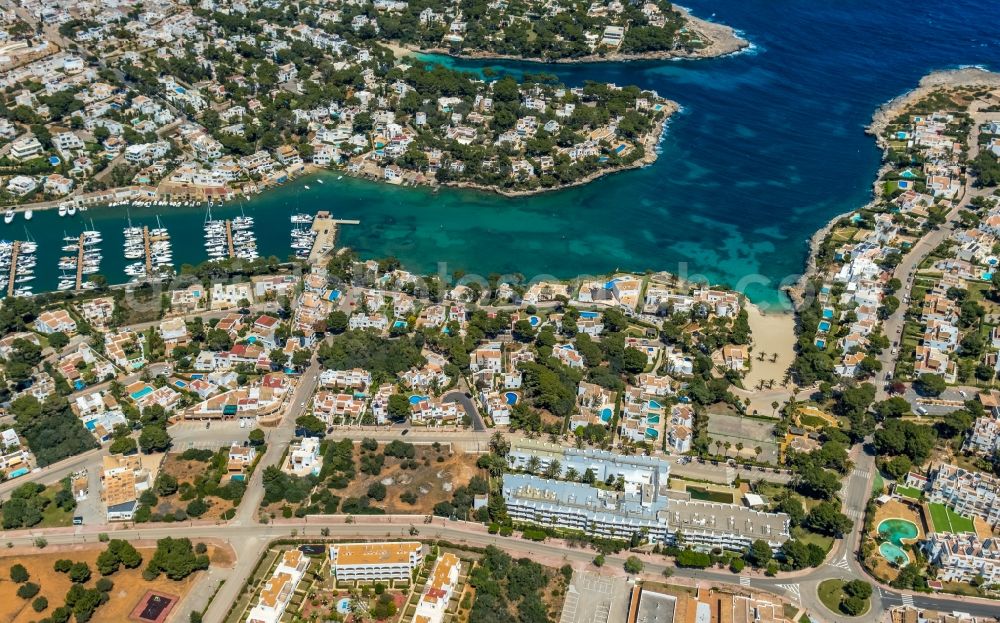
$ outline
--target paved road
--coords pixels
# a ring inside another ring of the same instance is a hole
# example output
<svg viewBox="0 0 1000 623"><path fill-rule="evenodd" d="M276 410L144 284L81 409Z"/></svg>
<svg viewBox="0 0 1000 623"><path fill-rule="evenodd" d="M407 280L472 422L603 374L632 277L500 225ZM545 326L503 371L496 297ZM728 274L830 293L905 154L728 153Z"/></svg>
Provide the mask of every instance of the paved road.
<svg viewBox="0 0 1000 623"><path fill-rule="evenodd" d="M474 431L479 432L484 432L488 431L485 423L480 413L473 400L466 396L466 392L461 390L453 391L443 396L443 402L450 403L454 402L461 405L470 419Z"/></svg>

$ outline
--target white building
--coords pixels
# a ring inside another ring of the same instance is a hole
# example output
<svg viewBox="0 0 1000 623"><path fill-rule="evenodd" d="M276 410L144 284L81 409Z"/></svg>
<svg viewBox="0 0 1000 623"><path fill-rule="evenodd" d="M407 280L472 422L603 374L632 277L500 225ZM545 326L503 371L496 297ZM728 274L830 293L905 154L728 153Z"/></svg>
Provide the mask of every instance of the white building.
<svg viewBox="0 0 1000 623"><path fill-rule="evenodd" d="M940 568L937 575L938 580L946 582L970 582L978 577L982 578L984 585L1000 584L1000 542L994 538L981 539L971 532L959 535L948 533L930 533L924 545L930 562Z"/></svg>
<svg viewBox="0 0 1000 623"><path fill-rule="evenodd" d="M381 543L361 542L359 543L338 543L330 546L331 573L336 577L337 581L386 581L393 580L410 581L413 572L423 561L422 545L418 542L387 542Z"/></svg>
<svg viewBox="0 0 1000 623"><path fill-rule="evenodd" d="M305 572L309 564L309 560L300 550L294 549L284 552L270 579L266 583L261 591L258 602L249 613L246 623L276 623L280 620Z"/></svg>
<svg viewBox="0 0 1000 623"><path fill-rule="evenodd" d="M413 621L420 623L442 623L448 603L457 585L461 566L460 560L453 553L443 553L436 562L423 593L417 606Z"/></svg>

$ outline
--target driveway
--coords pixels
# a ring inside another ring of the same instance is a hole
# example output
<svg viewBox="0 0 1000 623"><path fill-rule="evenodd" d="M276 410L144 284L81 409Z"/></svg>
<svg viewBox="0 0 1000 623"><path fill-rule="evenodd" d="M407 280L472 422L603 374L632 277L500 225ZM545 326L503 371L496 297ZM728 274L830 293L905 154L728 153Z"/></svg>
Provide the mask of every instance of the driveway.
<svg viewBox="0 0 1000 623"><path fill-rule="evenodd" d="M450 403L460 403L472 422L473 430L477 432L482 432L487 430L486 425L478 409L472 400L463 391L454 391L447 394L443 397L443 402Z"/></svg>

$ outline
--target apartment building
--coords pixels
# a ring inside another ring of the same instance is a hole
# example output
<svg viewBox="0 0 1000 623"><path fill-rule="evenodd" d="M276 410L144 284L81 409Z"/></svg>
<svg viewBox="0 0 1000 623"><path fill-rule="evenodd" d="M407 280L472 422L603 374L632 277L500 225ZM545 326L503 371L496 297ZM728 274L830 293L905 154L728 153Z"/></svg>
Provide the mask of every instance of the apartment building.
<svg viewBox="0 0 1000 623"><path fill-rule="evenodd" d="M558 464L557 478L572 474L581 482L547 479L525 474L512 474L504 477L503 493L510 515L519 521L579 530L602 537L626 539L641 531L653 543L674 543L682 533L683 542L698 549L721 547L736 551L746 549L755 540L766 540L775 551L791 536L788 515L762 512L736 505L693 501L668 490L669 463L661 458L636 455L625 456L601 450L569 448L535 440L514 440L507 460L515 471L537 465L539 472ZM601 482L618 485L614 488L597 488L588 483Z"/></svg>
<svg viewBox="0 0 1000 623"><path fill-rule="evenodd" d="M296 549L285 551L271 577L267 582L261 592L258 602L249 613L246 623L277 623L284 613L298 585L302 579L309 564L309 559L300 551Z"/></svg>
<svg viewBox="0 0 1000 623"><path fill-rule="evenodd" d="M438 559L431 573L430 577L417 605L413 620L414 623L442 623L448 603L457 586L461 566L461 562L454 554L444 553Z"/></svg>
<svg viewBox="0 0 1000 623"><path fill-rule="evenodd" d="M969 582L978 577L983 578L983 583L987 585L1000 583L1000 542L995 538L980 539L975 533L954 534L948 533L930 533L923 545L931 563L939 567L937 580L947 582Z"/></svg>
<svg viewBox="0 0 1000 623"><path fill-rule="evenodd" d="M930 503L944 504L959 514L971 517L978 517L994 527L1000 524L1000 478L979 472L972 472L956 466L942 463L931 468L927 498Z"/></svg>
<svg viewBox="0 0 1000 623"><path fill-rule="evenodd" d="M102 490L102 498L106 506L107 521L130 521L133 517L134 513L138 506L138 496L150 486L150 471L142 466L141 455L123 456L112 455L103 457Z"/></svg>
<svg viewBox="0 0 1000 623"><path fill-rule="evenodd" d="M417 568L423 560L422 545L418 542L387 542L381 543L362 542L358 543L338 543L330 546L331 573L336 577L337 581L362 581L367 582L396 580L407 581L411 579L413 570Z"/></svg>

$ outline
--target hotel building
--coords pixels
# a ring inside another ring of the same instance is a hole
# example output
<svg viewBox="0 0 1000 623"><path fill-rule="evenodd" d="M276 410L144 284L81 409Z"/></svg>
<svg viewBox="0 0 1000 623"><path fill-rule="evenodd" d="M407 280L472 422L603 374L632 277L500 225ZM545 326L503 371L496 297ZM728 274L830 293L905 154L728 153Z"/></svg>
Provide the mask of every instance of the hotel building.
<svg viewBox="0 0 1000 623"><path fill-rule="evenodd" d="M380 581L397 580L410 581L413 571L423 561L422 548L420 542L386 542L384 543L338 543L330 546L331 573L336 577L337 581Z"/></svg>

